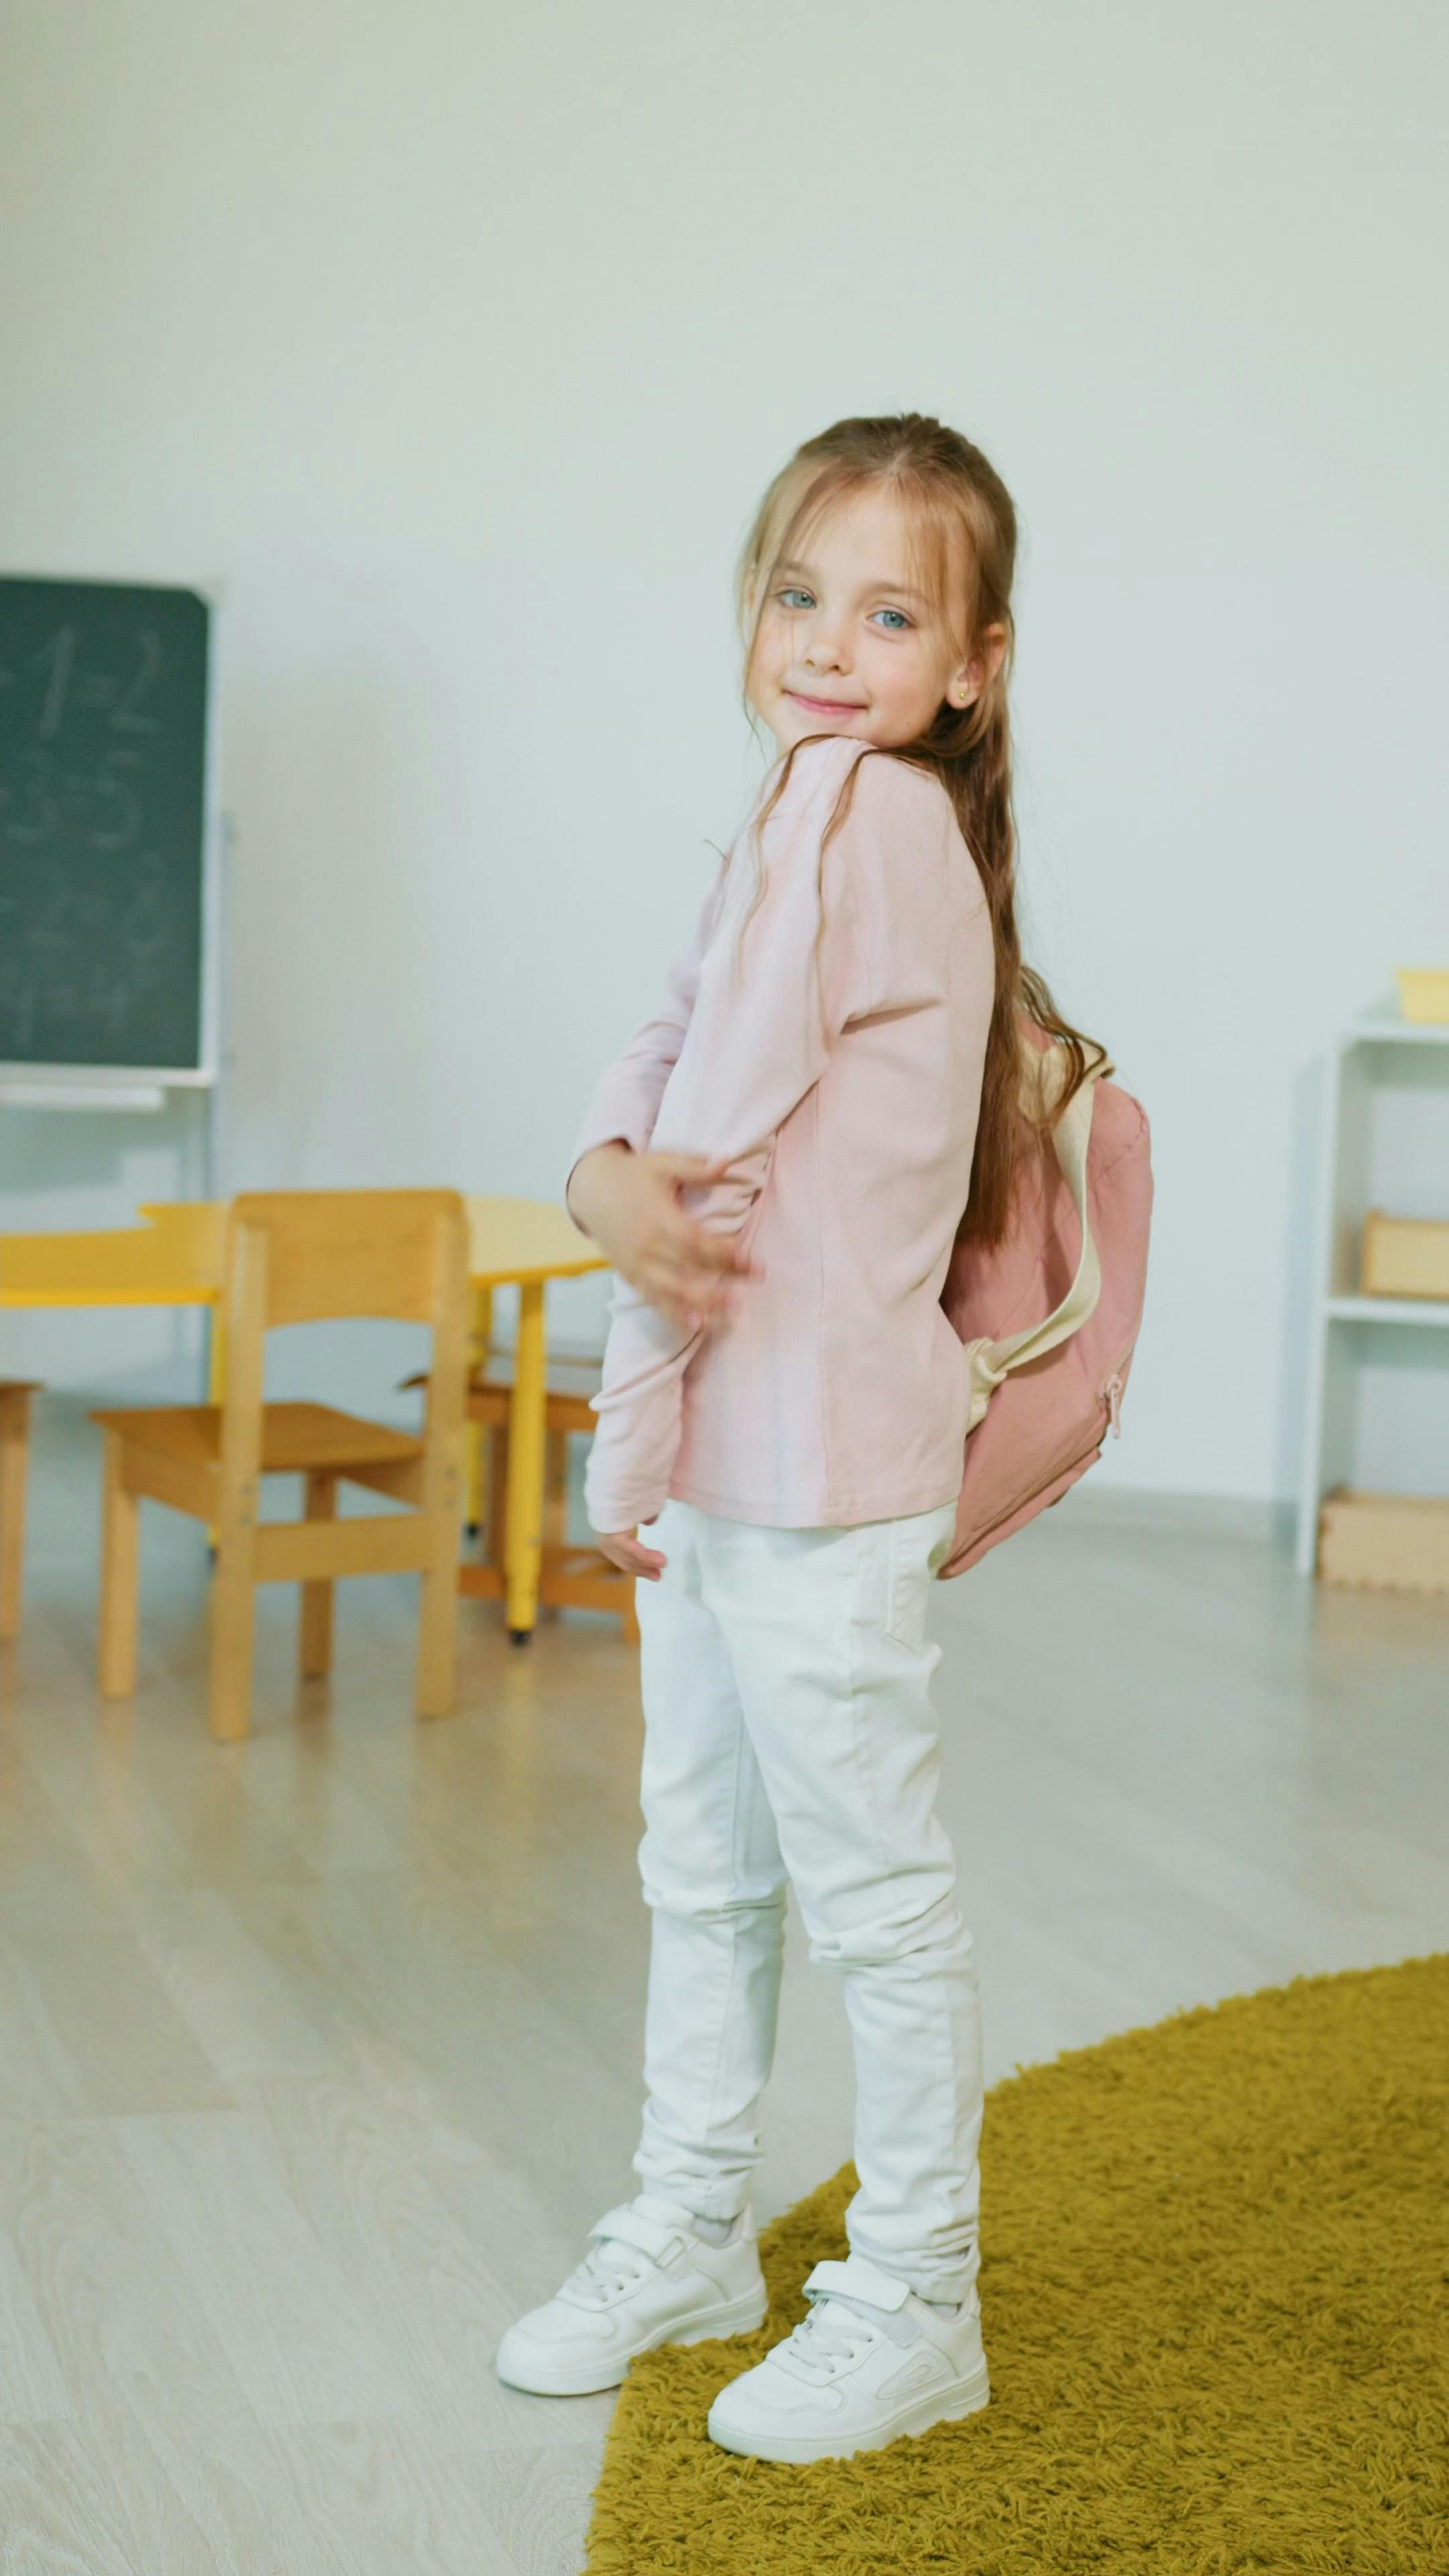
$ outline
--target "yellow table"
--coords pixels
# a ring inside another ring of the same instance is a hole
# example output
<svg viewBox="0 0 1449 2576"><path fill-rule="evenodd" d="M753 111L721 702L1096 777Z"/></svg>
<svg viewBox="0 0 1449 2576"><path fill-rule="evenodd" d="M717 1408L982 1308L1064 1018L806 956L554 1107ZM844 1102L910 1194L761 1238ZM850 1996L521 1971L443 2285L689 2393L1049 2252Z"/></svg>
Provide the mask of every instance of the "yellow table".
<svg viewBox="0 0 1449 2576"><path fill-rule="evenodd" d="M596 1272L608 1265L575 1229L563 1208L518 1198L467 1197L475 1355L486 1354L490 1337L492 1292L498 1286L517 1285L520 1291L518 1337L510 1409L505 1523L506 1622L515 1637L530 1634L537 1620L543 1513L546 1375L545 1288L550 1279ZM221 1295L227 1210L223 1202L187 1202L142 1207L140 1227L102 1232L0 1235L0 1308L145 1305L218 1307ZM218 1386L219 1341L213 1345L213 1391Z"/></svg>

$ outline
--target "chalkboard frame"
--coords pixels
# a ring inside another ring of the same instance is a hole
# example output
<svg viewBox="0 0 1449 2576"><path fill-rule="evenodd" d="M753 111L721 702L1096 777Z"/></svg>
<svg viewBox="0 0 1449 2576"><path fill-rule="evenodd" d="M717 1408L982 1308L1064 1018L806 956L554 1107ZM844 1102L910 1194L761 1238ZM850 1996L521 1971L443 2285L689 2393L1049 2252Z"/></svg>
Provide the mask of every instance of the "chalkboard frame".
<svg viewBox="0 0 1449 2576"><path fill-rule="evenodd" d="M76 588L187 591L201 604L206 616L207 661L203 761L200 972L198 1062L193 1065L110 1065L97 1061L74 1064L0 1057L0 1107L7 1093L38 1105L46 1093L64 1107L67 1094L114 1092L118 1095L174 1090L213 1092L220 1085L223 1047L222 947L224 822L221 800L220 672L225 584L218 579L59 572L52 566L20 568L7 563L4 579L62 582Z"/></svg>

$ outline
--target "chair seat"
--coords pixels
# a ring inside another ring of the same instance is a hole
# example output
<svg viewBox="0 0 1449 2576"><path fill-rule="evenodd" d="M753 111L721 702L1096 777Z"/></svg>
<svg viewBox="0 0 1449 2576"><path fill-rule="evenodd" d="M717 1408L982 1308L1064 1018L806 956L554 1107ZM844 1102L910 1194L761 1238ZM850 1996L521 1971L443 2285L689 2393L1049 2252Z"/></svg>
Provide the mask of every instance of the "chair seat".
<svg viewBox="0 0 1449 2576"><path fill-rule="evenodd" d="M512 1393L508 1387L498 1387L474 1380L469 1385L465 1401L465 1416L470 1423L494 1430L507 1430L511 1417ZM545 1426L548 1433L580 1433L591 1436L597 1431L597 1416L591 1411L588 1397L548 1392L545 1399Z"/></svg>
<svg viewBox="0 0 1449 2576"><path fill-rule="evenodd" d="M599 1388L602 1376L602 1357L599 1353L550 1346L546 1367L546 1390L549 1396L584 1400ZM505 1347L489 1351L486 1360L469 1374L468 1389L471 1396L510 1395L513 1383L513 1352ZM401 1382L403 1390L423 1389L428 1383L427 1372L417 1372Z"/></svg>
<svg viewBox="0 0 1449 2576"><path fill-rule="evenodd" d="M546 1384L549 1394L586 1397L599 1388L602 1376L602 1353L551 1342L547 1351ZM472 1382L479 1387L510 1389L513 1383L514 1353L509 1346L493 1346Z"/></svg>
<svg viewBox="0 0 1449 2576"><path fill-rule="evenodd" d="M268 1403L263 1409L262 1473L336 1472L345 1475L349 1467L391 1465L421 1459L424 1444L418 1437L330 1407L303 1402ZM222 1411L217 1405L200 1405L97 1411L90 1418L137 1447L195 1466L215 1466L220 1458Z"/></svg>

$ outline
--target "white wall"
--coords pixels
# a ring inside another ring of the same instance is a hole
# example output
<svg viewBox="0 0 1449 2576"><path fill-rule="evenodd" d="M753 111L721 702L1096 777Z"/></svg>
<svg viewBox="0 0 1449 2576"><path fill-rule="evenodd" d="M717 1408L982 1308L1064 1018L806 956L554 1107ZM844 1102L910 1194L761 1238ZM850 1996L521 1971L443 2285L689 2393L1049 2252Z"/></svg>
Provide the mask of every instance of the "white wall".
<svg viewBox="0 0 1449 2576"><path fill-rule="evenodd" d="M729 560L760 487L795 442L846 410L934 408L979 438L1013 485L1026 527L1019 703L1026 888L1036 951L1154 1115L1160 1204L1149 1320L1115 1476L1140 1485L1267 1496L1294 1475L1310 1070L1335 1022L1378 994L1396 960L1449 958L1445 809L1445 387L1436 191L1449 34L1438 5L1278 0L955 0L492 6L477 0L10 0L0 108L0 564L13 571L225 579L225 798L235 817L233 1182L429 1181L552 1195L591 1074L646 1004L759 766L738 708L726 595ZM60 1132L0 1119L0 1224L119 1220L154 1183L162 1131ZM133 1376L176 1340L153 1318L7 1319L6 1361Z"/></svg>

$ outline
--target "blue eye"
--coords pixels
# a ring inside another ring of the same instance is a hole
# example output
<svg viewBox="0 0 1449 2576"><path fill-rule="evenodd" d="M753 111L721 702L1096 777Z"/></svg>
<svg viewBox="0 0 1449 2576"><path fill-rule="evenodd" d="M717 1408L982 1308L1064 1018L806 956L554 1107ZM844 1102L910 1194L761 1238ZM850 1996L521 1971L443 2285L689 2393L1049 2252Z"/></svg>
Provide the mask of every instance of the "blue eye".
<svg viewBox="0 0 1449 2576"><path fill-rule="evenodd" d="M899 631L910 628L911 621L903 613L890 608L875 613L882 617L895 618L898 622L898 626L889 631Z"/></svg>
<svg viewBox="0 0 1449 2576"><path fill-rule="evenodd" d="M777 595L786 606L798 601L813 605L811 593L797 586L786 586Z"/></svg>

